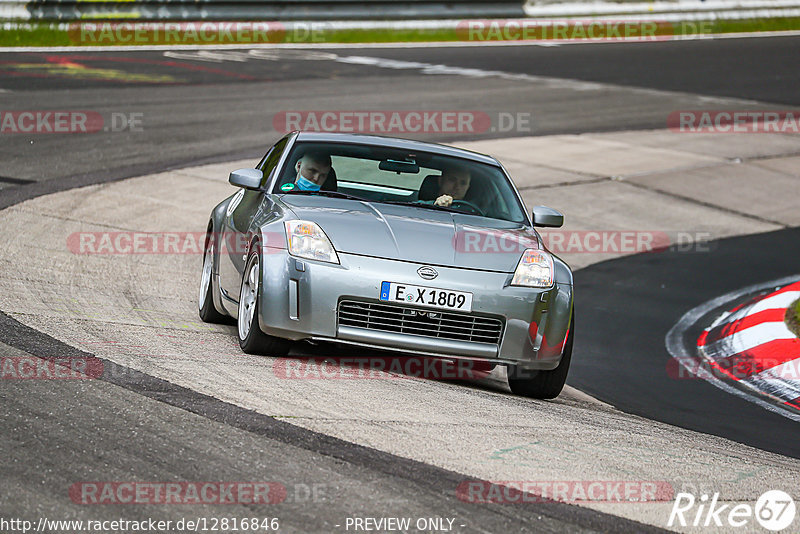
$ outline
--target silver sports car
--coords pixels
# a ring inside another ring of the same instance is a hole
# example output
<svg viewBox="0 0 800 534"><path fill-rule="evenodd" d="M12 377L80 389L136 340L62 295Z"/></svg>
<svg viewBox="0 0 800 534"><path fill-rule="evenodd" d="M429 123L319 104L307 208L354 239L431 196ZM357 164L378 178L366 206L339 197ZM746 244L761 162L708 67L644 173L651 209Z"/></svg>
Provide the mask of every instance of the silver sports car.
<svg viewBox="0 0 800 534"><path fill-rule="evenodd" d="M561 227L564 217L556 210L539 206L529 215L508 173L495 158L447 146L378 136L292 132L273 145L255 169L235 170L228 179L239 190L213 208L208 226L199 296L200 317L209 323L237 319L240 347L247 353L286 355L293 340L329 341L455 360L461 359L508 366L509 386L514 393L540 398L555 398L563 388L569 367L573 336L573 275L568 265L545 249L535 227Z"/></svg>

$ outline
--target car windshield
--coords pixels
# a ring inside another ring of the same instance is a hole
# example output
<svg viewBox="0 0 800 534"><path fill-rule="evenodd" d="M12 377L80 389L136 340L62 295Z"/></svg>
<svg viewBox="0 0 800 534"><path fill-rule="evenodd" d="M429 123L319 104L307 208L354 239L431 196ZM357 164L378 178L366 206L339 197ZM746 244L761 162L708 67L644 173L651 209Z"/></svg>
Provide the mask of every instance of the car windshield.
<svg viewBox="0 0 800 534"><path fill-rule="evenodd" d="M279 194L314 194L356 199L371 202L410 205L415 207L481 216L520 223L525 222L524 210L509 180L499 167L461 158L426 152L411 152L407 150L368 145L309 142L297 142L288 157L284 172L276 182L273 192Z"/></svg>

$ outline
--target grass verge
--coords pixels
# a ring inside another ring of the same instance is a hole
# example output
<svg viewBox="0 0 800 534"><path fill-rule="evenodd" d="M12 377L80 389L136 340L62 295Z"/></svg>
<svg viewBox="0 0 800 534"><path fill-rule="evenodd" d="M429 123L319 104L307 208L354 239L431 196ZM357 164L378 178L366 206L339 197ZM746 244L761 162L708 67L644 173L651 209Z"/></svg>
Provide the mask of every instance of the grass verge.
<svg viewBox="0 0 800 534"><path fill-rule="evenodd" d="M788 307L785 317L785 321L789 329L796 335L800 338L800 298Z"/></svg>
<svg viewBox="0 0 800 534"><path fill-rule="evenodd" d="M501 32L482 31L471 36L464 27L391 29L353 28L340 29L327 26L323 21L315 30L280 30L280 23L268 23L275 27L258 40L251 34L245 39L227 39L223 35L207 40L181 31L176 38L165 37L163 32L123 33L121 39L119 33L96 31L82 33L79 24L118 24L106 21L75 23L0 21L0 47L23 46L90 46L187 44L194 45L210 44L305 43L310 44L333 43L351 44L360 43L428 42L513 41ZM756 19L700 21L669 23L659 23L654 35L658 38L669 39L696 35L800 30L800 17L781 17ZM571 36L564 40L592 42L583 32L567 33ZM123 21L119 24L141 24L137 21Z"/></svg>

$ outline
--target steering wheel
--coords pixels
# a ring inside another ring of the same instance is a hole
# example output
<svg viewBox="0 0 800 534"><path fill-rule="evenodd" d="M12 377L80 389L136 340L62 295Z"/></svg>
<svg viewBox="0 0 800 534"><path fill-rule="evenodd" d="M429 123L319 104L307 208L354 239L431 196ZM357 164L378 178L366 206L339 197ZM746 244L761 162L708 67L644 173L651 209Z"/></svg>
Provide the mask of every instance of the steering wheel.
<svg viewBox="0 0 800 534"><path fill-rule="evenodd" d="M471 213L486 217L486 214L479 207L472 203L468 201L464 200L454 199L451 204L451 207L457 209L461 209L463 206L469 209Z"/></svg>

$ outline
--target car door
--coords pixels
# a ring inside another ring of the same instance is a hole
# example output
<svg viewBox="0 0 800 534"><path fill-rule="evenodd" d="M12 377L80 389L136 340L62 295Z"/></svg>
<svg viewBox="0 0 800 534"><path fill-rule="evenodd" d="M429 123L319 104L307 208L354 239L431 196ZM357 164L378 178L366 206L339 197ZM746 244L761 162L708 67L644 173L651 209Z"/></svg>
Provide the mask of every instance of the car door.
<svg viewBox="0 0 800 534"><path fill-rule="evenodd" d="M222 226L223 242L220 252L219 270L220 274L220 286L225 306L228 312L235 316L238 312L238 302L242 275L247 257L247 244L250 238L250 231L252 222L262 208L265 192L259 191L240 189L231 200L226 211ZM261 184L263 189L280 160L289 138L285 137L276 143L262 160L258 168L265 174Z"/></svg>

